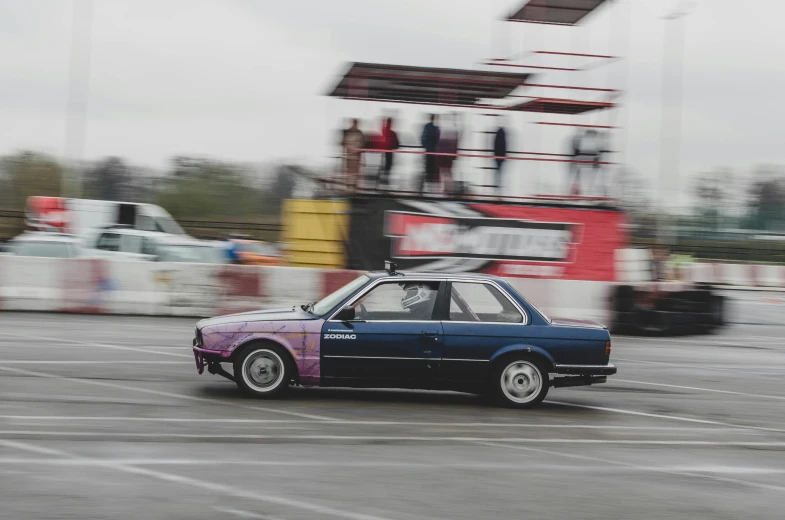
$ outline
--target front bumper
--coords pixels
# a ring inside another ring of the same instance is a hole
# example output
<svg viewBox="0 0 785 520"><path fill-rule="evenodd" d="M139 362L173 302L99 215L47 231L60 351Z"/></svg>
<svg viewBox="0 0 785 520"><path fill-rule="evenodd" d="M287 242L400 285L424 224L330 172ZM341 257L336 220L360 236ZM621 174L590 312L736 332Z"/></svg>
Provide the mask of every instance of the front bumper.
<svg viewBox="0 0 785 520"><path fill-rule="evenodd" d="M227 352L210 350L197 346L197 340L195 339L193 343L192 349L198 374L202 374L207 364L206 359L209 358L213 361L217 359L228 357L229 353Z"/></svg>
<svg viewBox="0 0 785 520"><path fill-rule="evenodd" d="M556 374L576 375L606 376L616 374L618 369L613 365L575 365L555 364Z"/></svg>

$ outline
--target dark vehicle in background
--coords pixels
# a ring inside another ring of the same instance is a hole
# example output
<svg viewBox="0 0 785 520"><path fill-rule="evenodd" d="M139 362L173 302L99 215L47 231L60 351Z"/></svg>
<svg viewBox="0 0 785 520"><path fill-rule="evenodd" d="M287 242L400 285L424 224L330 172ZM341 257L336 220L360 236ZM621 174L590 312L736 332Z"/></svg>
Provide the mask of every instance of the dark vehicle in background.
<svg viewBox="0 0 785 520"><path fill-rule="evenodd" d="M242 390L258 398L279 395L292 383L308 386L332 386L443 389L488 394L506 406L526 408L543 401L550 387L578 386L605 382L617 370L609 361L612 340L606 328L593 322L549 319L501 278L478 274L414 273L389 271L368 272L320 301L281 310L243 313L202 320L198 324L192 347L200 375L204 369L234 381ZM233 365L232 374L222 367L224 363Z"/></svg>

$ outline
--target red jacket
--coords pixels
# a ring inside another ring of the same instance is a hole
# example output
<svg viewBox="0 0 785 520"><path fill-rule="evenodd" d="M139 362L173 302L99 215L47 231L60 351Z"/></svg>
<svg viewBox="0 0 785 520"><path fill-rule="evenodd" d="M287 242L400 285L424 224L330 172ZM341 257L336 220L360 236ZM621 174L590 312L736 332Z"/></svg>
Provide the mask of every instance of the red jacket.
<svg viewBox="0 0 785 520"><path fill-rule="evenodd" d="M385 121L382 128L381 139L379 144L379 148L386 150L393 150L398 148L398 141L397 136L392 129L392 123L389 121Z"/></svg>

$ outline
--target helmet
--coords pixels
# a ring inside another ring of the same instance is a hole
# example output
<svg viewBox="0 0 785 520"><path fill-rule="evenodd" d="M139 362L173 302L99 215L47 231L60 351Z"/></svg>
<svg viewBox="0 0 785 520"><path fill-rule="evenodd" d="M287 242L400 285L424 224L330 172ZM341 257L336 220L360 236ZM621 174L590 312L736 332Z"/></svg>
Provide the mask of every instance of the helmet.
<svg viewBox="0 0 785 520"><path fill-rule="evenodd" d="M406 284L403 288L406 292L401 301L402 309L408 309L412 312L422 312L432 310L432 303L437 292L427 285L423 284L412 284Z"/></svg>

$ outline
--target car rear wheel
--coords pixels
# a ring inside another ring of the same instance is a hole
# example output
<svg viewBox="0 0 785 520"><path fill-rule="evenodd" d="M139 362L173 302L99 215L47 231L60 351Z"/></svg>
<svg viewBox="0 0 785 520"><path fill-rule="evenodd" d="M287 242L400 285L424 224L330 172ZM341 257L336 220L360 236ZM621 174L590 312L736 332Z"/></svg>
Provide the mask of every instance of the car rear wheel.
<svg viewBox="0 0 785 520"><path fill-rule="evenodd" d="M234 375L235 381L239 388L251 396L266 398L280 395L288 388L292 373L288 355L279 346L260 344L245 349L234 361Z"/></svg>
<svg viewBox="0 0 785 520"><path fill-rule="evenodd" d="M497 401L504 406L519 408L530 408L541 402L547 394L550 384L548 373L539 363L528 357L519 357L517 358L509 358L498 364L494 372L493 383Z"/></svg>

